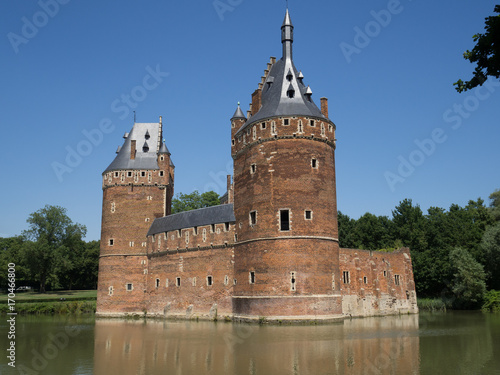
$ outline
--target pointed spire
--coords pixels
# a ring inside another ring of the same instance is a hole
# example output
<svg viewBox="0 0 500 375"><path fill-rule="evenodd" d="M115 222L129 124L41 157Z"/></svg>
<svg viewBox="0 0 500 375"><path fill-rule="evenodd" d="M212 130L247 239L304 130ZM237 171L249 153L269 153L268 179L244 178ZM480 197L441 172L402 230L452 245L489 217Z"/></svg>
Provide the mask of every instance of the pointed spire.
<svg viewBox="0 0 500 375"><path fill-rule="evenodd" d="M241 109L239 101L238 103L238 107L233 116L232 119L245 119L246 121L246 117L244 115L242 110Z"/></svg>
<svg viewBox="0 0 500 375"><path fill-rule="evenodd" d="M281 26L282 32L283 55L283 59L292 59L293 31L294 27L292 23L290 15L287 8L284 21L282 27Z"/></svg>
<svg viewBox="0 0 500 375"><path fill-rule="evenodd" d="M163 140L163 141L160 148L158 153L161 154L166 154L171 155L171 154L168 149L165 143L165 140Z"/></svg>

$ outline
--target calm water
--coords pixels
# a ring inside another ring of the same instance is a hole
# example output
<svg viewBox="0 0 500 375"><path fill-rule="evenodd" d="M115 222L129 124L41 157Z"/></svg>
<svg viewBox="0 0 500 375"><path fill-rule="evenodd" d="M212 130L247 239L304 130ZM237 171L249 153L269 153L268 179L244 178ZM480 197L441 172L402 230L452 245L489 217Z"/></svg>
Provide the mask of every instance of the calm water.
<svg viewBox="0 0 500 375"><path fill-rule="evenodd" d="M100 320L84 317L17 317L16 370L6 366L6 356L2 354L0 374L103 375L145 374L149 375L170 374L261 374L265 375L300 374L500 374L500 314L493 315L477 313L452 312L445 314L358 319L328 326L258 326L228 323ZM0 349L7 354L7 317L2 317L0 324Z"/></svg>

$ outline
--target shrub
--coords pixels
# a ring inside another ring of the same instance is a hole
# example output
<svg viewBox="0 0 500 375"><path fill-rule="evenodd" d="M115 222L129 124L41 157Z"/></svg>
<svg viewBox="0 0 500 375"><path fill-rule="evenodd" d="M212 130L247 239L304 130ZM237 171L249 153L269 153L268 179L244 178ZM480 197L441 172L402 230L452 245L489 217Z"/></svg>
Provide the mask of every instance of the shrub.
<svg viewBox="0 0 500 375"><path fill-rule="evenodd" d="M483 312L484 311L491 312L500 312L500 291L490 290L492 291L488 291L485 295L485 301L482 307Z"/></svg>

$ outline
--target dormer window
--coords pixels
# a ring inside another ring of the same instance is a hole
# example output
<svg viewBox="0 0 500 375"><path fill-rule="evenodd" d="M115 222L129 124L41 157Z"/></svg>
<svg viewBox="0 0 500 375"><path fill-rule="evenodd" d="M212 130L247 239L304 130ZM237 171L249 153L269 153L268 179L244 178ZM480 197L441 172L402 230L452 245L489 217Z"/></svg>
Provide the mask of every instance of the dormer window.
<svg viewBox="0 0 500 375"><path fill-rule="evenodd" d="M295 91L292 85L290 83L290 85L287 91L287 97L290 98L294 98L295 94Z"/></svg>
<svg viewBox="0 0 500 375"><path fill-rule="evenodd" d="M289 82L291 82L293 79L293 74L290 68L289 70L286 77Z"/></svg>
<svg viewBox="0 0 500 375"><path fill-rule="evenodd" d="M145 135L145 139L147 139L147 141L150 137L149 131L147 131Z"/></svg>
<svg viewBox="0 0 500 375"><path fill-rule="evenodd" d="M147 153L148 151L149 153L149 146L146 141L143 146L143 152Z"/></svg>

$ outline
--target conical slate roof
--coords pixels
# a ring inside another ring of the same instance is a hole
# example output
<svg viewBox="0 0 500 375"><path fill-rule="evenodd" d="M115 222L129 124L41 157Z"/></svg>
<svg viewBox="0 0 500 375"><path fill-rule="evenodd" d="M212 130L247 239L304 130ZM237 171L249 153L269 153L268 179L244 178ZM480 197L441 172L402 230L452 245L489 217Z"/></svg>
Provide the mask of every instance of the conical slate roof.
<svg viewBox="0 0 500 375"><path fill-rule="evenodd" d="M267 77L262 89L261 108L257 113L250 117L238 132L240 132L251 124L268 118L280 116L307 116L321 118L325 118L321 111L312 100L309 99L312 92L310 88L303 83L303 75L295 67L292 56L293 32L293 27L288 10L287 11L282 28L283 57L273 65Z"/></svg>

